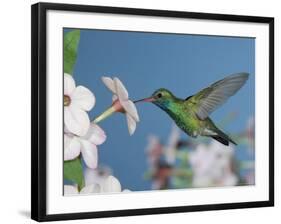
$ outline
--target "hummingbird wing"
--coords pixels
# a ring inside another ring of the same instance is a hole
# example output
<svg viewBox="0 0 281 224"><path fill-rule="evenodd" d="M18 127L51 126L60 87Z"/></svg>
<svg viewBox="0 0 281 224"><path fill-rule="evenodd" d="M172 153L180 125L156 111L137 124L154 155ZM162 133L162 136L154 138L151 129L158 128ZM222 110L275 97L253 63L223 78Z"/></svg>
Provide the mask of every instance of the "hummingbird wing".
<svg viewBox="0 0 281 224"><path fill-rule="evenodd" d="M235 94L244 84L247 80L250 74L246 73L238 73L229 76L216 82L192 96L187 98L186 101L193 104L196 109L196 114L199 119L203 120L208 117L210 113L211 113L221 105L226 102L228 98Z"/></svg>

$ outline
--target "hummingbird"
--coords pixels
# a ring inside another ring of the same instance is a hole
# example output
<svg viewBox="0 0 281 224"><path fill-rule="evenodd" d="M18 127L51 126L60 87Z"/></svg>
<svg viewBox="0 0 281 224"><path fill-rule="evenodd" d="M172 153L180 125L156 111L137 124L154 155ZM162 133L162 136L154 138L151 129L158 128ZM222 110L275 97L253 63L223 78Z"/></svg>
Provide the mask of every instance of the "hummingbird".
<svg viewBox="0 0 281 224"><path fill-rule="evenodd" d="M223 144L228 146L230 142L233 144L237 145L231 138L216 126L209 116L210 114L224 103L242 87L248 79L249 75L248 73L237 73L228 76L214 83L195 94L183 99L177 97L170 91L164 88L161 88L155 91L150 97L135 101L135 103L140 102L150 102L152 103L167 113L174 121L178 127L191 137L203 136L210 137Z"/></svg>

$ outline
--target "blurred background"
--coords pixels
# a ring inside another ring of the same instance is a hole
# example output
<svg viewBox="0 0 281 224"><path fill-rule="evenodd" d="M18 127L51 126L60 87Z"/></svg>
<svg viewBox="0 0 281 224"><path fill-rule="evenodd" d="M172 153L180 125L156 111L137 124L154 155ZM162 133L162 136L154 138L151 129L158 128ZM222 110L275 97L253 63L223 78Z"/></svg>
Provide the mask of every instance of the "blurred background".
<svg viewBox="0 0 281 224"><path fill-rule="evenodd" d="M111 105L112 95L100 80L101 76L116 76L123 82L133 100L149 96L155 90L161 87L167 88L179 97L184 98L197 92L214 82L228 75L239 72L250 72L250 78L243 88L225 104L211 115L214 122L237 142L238 146L225 147L221 144L206 138L193 139L176 128L169 116L152 104L137 104L140 119L134 136L129 136L124 114L117 114L100 123L107 135L107 141L99 147L99 161L100 167L95 172L99 175L112 174L118 178L124 188L134 191L139 191L155 189L171 189L197 187L244 185L254 184L255 175L254 164L255 159L254 146L254 118L255 98L254 94L255 58L255 42L253 38L168 34L95 30L81 30L81 35L76 65L74 71L74 75L77 85L83 85L91 90L96 96L96 105L89 114L92 119ZM68 32L69 28L63 31Z"/></svg>

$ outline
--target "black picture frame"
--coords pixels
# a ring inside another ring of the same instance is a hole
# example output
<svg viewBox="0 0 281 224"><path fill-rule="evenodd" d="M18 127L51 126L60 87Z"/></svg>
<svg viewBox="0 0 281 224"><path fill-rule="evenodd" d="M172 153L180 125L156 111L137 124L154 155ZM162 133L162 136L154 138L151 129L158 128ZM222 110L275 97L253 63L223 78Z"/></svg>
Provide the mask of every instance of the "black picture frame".
<svg viewBox="0 0 281 224"><path fill-rule="evenodd" d="M274 18L268 17L263 17L219 14L186 12L180 11L171 11L129 8L95 6L66 4L44 3L32 4L32 29L31 33L32 39L31 52L32 66L31 64L32 80L32 112L31 116L32 124L32 131L31 178L31 218L38 221L48 221L107 217L139 215L169 213L215 210L245 208L274 206ZM166 207L139 209L76 213L47 215L46 210L46 146L47 142L46 137L47 120L46 89L46 35L46 14L48 10L59 10L81 12L97 12L130 15L155 16L212 20L249 22L269 24L269 118L269 200L265 201L234 203L188 206Z"/></svg>

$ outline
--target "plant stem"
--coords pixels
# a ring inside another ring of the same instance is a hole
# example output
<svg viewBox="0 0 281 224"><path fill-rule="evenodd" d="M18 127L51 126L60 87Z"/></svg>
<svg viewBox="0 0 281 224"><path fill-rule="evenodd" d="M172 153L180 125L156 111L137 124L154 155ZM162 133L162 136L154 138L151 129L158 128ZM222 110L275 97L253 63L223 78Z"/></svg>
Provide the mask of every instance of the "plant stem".
<svg viewBox="0 0 281 224"><path fill-rule="evenodd" d="M104 112L94 119L93 123L97 123L96 124L105 119L111 115L115 112L116 112L116 110L113 106L111 107L104 111Z"/></svg>

